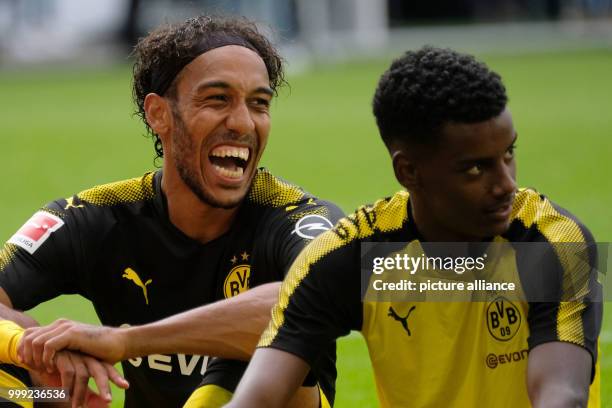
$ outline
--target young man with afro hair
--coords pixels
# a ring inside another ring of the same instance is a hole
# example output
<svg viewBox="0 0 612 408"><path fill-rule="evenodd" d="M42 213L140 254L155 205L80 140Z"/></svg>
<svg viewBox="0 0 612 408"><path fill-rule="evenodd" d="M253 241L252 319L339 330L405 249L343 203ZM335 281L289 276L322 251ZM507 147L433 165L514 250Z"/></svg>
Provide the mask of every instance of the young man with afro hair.
<svg viewBox="0 0 612 408"><path fill-rule="evenodd" d="M583 289L589 294L576 299L565 294L565 277L572 276L562 255L555 252L546 268L527 268L521 247L554 246L559 242L591 244L594 238L575 217L532 189L517 189L515 147L517 138L501 77L472 56L445 49L426 47L400 56L381 77L373 99L373 110L382 139L389 150L396 178L406 190L359 209L308 245L294 263L283 285L269 325L231 403L231 407L281 407L319 357L321 348L352 330L359 330L367 341L381 407L586 407L592 380L590 406L598 406L597 343L603 305L595 300L601 289L591 274L594 253L590 252ZM523 301L487 292L477 301L409 301L370 297L374 275L363 275L364 244L397 243L418 255L435 249L434 243L464 243L466 248L488 249L509 242L509 257L487 260L493 271L513 275L531 297ZM561 297L541 301L529 279L551 272L542 289L559 289Z"/></svg>

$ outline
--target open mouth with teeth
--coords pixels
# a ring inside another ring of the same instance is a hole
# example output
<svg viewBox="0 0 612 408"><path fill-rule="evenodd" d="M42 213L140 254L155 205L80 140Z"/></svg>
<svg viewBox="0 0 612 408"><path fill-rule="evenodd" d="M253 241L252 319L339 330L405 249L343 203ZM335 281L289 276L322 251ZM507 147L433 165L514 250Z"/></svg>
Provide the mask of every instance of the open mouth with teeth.
<svg viewBox="0 0 612 408"><path fill-rule="evenodd" d="M222 145L214 148L209 155L209 160L215 172L219 175L227 178L236 180L240 179L243 175L249 162L250 153L249 148L226 145Z"/></svg>

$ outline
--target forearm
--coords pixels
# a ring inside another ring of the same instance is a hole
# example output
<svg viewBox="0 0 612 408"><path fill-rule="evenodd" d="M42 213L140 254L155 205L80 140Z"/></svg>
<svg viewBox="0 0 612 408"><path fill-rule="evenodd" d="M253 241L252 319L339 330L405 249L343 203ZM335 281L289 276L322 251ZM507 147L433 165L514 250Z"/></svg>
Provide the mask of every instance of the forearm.
<svg viewBox="0 0 612 408"><path fill-rule="evenodd" d="M568 408L587 407L591 368L592 363L590 354L584 349L574 344L562 342L549 342L535 347L529 355L527 374L527 384L528 392L531 403L534 408L546 407L557 408Z"/></svg>
<svg viewBox="0 0 612 408"><path fill-rule="evenodd" d="M37 321L23 313L12 309L12 304L8 296L4 290L0 287L0 319L5 320L10 320L16 323L20 326L24 328L33 327L39 325Z"/></svg>
<svg viewBox="0 0 612 408"><path fill-rule="evenodd" d="M303 407L312 406L319 406L318 393L308 396L304 394L296 397L296 392L306 376L310 367L305 361L295 355L284 351L271 348L260 348L254 355L236 390L233 399L227 407L237 408L241 407L258 408L272 408L289 406L293 403L299 406L298 402L302 399ZM303 391L316 391L318 387L314 387L310 390L301 389Z"/></svg>
<svg viewBox="0 0 612 408"><path fill-rule="evenodd" d="M180 353L209 355L233 359L248 360L253 353L260 337L270 319L270 310L277 301L280 281L256 287L235 297L197 308L150 324L123 329L126 343L125 358L129 358L157 353Z"/></svg>
<svg viewBox="0 0 612 408"><path fill-rule="evenodd" d="M536 389L531 389L529 393L531 403L533 408L582 408L587 406L588 400L588 391L580 390L568 387L562 384L555 384L550 383L542 385Z"/></svg>

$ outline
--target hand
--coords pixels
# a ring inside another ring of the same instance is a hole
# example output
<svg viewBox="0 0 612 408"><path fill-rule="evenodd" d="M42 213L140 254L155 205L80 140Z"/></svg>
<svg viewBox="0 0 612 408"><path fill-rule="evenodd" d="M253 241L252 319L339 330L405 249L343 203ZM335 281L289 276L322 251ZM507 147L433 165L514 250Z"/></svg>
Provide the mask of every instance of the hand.
<svg viewBox="0 0 612 408"><path fill-rule="evenodd" d="M29 372L34 386L55 387L61 387L62 383L60 373L56 372L52 374L47 373L46 371L42 372L30 369ZM88 387L85 398L85 406L89 408L108 408L109 404L106 398L104 398L94 392ZM67 408L72 406L71 401L69 402L51 402L45 404L51 408Z"/></svg>
<svg viewBox="0 0 612 408"><path fill-rule="evenodd" d="M71 399L71 407L87 406L92 408L107 407L112 400L111 391L108 383L109 379L121 388L126 389L129 385L115 369L111 364L101 362L91 357L71 352L63 351L56 354L56 370L52 372L44 371L31 371L33 380L38 384L43 384L48 386L61 387L68 389ZM97 394L87 386L89 377L93 377L98 388L99 394Z"/></svg>
<svg viewBox="0 0 612 408"><path fill-rule="evenodd" d="M110 363L114 363L122 360L125 353L127 339L121 329L102 326L95 326L64 319L60 319L46 326L27 328L18 347L18 353L21 361L33 368L40 369L55 370L54 356L57 352L64 349L79 351Z"/></svg>

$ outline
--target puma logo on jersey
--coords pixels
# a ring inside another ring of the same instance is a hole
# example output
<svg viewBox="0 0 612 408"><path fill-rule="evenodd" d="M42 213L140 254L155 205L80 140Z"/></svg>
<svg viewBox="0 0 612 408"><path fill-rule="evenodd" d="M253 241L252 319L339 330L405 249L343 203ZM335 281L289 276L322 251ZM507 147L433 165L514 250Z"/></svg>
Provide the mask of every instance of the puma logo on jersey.
<svg viewBox="0 0 612 408"><path fill-rule="evenodd" d="M73 201L74 201L74 197L71 197L66 199L66 207L65 205L64 210L68 210L70 208L82 208L85 206L81 204L75 205Z"/></svg>
<svg viewBox="0 0 612 408"><path fill-rule="evenodd" d="M152 284L152 279L148 279L144 284L137 273L137 272L132 269L128 267L124 271L122 277L129 280L133 281L138 287L142 288L145 301L147 305L149 304L148 299L147 285Z"/></svg>
<svg viewBox="0 0 612 408"><path fill-rule="evenodd" d="M411 336L411 332L408 326L408 324L407 320L412 311L416 308L416 306L412 306L409 310L405 317L402 317L398 315L392 307L389 307L388 314L388 316L392 317L394 320L399 321L409 336Z"/></svg>

